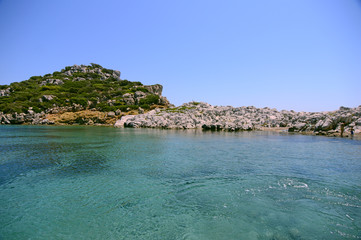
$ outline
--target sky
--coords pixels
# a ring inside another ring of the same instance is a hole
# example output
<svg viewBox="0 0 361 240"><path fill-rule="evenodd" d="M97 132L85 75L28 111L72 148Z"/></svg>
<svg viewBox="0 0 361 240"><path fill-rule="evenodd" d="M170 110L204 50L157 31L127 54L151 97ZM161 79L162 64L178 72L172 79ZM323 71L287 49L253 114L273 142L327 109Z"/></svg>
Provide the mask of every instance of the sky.
<svg viewBox="0 0 361 240"><path fill-rule="evenodd" d="M0 0L0 84L23 81L35 75L43 75L61 70L66 66L96 63L104 67L121 71L121 78L148 84L163 84L163 95L176 105L191 101L203 101L215 105L248 106L264 107L300 111L322 111L337 110L340 106L355 107L361 105L361 0L217 0L126 0L104 0L100 1L86 0Z"/></svg>

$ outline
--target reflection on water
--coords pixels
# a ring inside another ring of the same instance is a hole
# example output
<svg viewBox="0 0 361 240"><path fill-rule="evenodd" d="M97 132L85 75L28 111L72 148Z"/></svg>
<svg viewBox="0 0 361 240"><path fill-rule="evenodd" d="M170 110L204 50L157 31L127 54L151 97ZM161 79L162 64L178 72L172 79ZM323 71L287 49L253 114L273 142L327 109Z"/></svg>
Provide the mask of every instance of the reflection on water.
<svg viewBox="0 0 361 240"><path fill-rule="evenodd" d="M0 126L0 239L220 239L359 239L361 228L360 222L361 216L361 142L347 139L337 139L264 132L244 132L235 133L141 129L116 129L100 127L62 127Z"/></svg>

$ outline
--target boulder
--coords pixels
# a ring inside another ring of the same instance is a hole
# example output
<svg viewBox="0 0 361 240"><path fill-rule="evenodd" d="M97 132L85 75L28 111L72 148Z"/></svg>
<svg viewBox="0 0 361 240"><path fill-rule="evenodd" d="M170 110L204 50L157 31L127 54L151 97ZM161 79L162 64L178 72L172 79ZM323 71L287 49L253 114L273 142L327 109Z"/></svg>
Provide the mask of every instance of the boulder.
<svg viewBox="0 0 361 240"><path fill-rule="evenodd" d="M43 95L42 98L43 101L50 101L54 99L56 97L52 95Z"/></svg>
<svg viewBox="0 0 361 240"><path fill-rule="evenodd" d="M57 85L61 85L65 83L61 80L59 79L46 79L46 80L41 82L40 86L43 86L49 84Z"/></svg>
<svg viewBox="0 0 361 240"><path fill-rule="evenodd" d="M121 110L119 109L118 108L115 112L116 116L117 116L121 114Z"/></svg>
<svg viewBox="0 0 361 240"><path fill-rule="evenodd" d="M10 96L11 93L11 89L9 88L5 89L0 90L0 97L6 96Z"/></svg>
<svg viewBox="0 0 361 240"><path fill-rule="evenodd" d="M333 129L334 125L333 121L329 118L328 118L324 120L321 128L323 131L327 131Z"/></svg>
<svg viewBox="0 0 361 240"><path fill-rule="evenodd" d="M155 94L159 96L163 95L162 94L163 86L159 84L154 84L156 85L152 85L144 86L144 88L146 88L150 93Z"/></svg>
<svg viewBox="0 0 361 240"><path fill-rule="evenodd" d="M114 125L114 127L119 128L123 128L125 125L126 121L134 117L134 115L125 115L127 116L122 116L121 119L117 120Z"/></svg>
<svg viewBox="0 0 361 240"><path fill-rule="evenodd" d="M109 117L114 118L116 116L115 112L111 112L113 111L107 113L108 118Z"/></svg>

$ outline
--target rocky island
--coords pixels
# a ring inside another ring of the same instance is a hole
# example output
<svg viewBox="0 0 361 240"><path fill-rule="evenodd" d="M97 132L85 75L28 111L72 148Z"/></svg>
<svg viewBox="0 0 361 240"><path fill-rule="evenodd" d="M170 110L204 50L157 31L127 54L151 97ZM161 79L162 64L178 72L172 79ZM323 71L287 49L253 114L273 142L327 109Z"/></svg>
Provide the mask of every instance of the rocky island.
<svg viewBox="0 0 361 240"><path fill-rule="evenodd" d="M162 96L163 85L144 85L139 82L134 82L120 79L120 71L108 69L94 63L88 66L84 65L68 66L58 72L41 76L35 76L26 81L0 86L0 124L45 124L68 125L76 124L85 125L110 125L116 127L149 128L182 129L198 129L220 131L243 131L280 129L293 132L332 136L349 136L352 128L355 134L361 134L361 106L356 108L340 107L339 110L323 112L299 112L267 108L220 106L215 106L202 102L190 102L177 107L169 103L166 97Z"/></svg>
<svg viewBox="0 0 361 240"><path fill-rule="evenodd" d="M167 108L169 104L168 100L162 96L163 87L159 84L151 85L144 85L139 82L132 82L125 79L120 79L120 71L104 68L98 64L93 63L89 66L83 65L76 65L66 67L60 71L42 76L34 76L27 80L20 82L15 82L8 85L0 85L0 124L56 124L107 125L111 125L123 115L140 113L155 108Z"/></svg>

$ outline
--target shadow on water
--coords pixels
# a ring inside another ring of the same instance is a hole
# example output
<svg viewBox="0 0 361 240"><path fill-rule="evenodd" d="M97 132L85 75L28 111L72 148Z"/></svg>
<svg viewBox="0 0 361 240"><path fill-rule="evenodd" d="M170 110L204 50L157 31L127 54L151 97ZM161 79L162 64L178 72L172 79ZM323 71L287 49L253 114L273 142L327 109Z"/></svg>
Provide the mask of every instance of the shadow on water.
<svg viewBox="0 0 361 240"><path fill-rule="evenodd" d="M71 177L76 176L80 174L97 174L107 168L107 159L104 155L100 154L95 153L97 152L91 151L86 151L88 152L83 152L75 154L77 155L72 159L70 160L70 164L64 164L58 167L54 172L55 175L60 176Z"/></svg>
<svg viewBox="0 0 361 240"><path fill-rule="evenodd" d="M9 181L15 178L26 174L32 171L37 170L43 169L55 166L60 162L62 151L71 151L75 148L72 144L44 143L30 143L26 144L11 144L0 146L1 152L4 154L11 153L13 154L17 153L19 155L0 165L0 185Z"/></svg>
<svg viewBox="0 0 361 240"><path fill-rule="evenodd" d="M33 171L38 171L48 169L57 176L70 176L76 174L93 174L103 170L106 166L106 162L107 160L105 156L97 153L95 151L88 148L87 144L83 145L77 145L69 143L53 143L22 144L2 146L0 148L3 152L19 153L18 157L12 160L6 162L0 165L0 185L10 182L19 176L23 176Z"/></svg>

